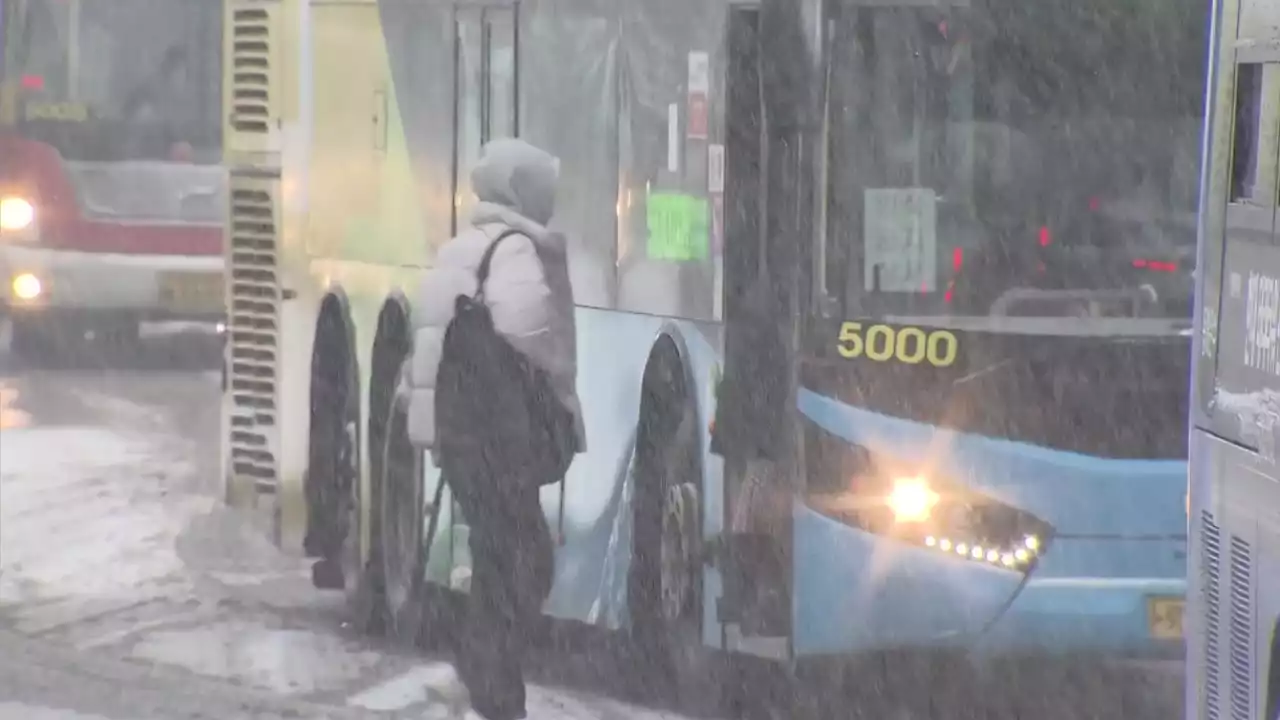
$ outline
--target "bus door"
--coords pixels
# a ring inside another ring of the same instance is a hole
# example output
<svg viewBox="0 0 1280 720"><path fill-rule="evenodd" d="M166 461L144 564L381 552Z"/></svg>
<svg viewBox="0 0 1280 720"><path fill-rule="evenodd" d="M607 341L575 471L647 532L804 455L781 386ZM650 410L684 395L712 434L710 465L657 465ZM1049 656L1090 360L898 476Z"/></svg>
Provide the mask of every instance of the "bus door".
<svg viewBox="0 0 1280 720"><path fill-rule="evenodd" d="M381 235L374 229L379 218L385 160L387 76L377 4L364 0L315 3L310 12L313 80L311 86L314 122L312 130L308 182L310 198L307 234L308 248L314 256L339 256L371 262L390 262L394 261L375 239Z"/></svg>
<svg viewBox="0 0 1280 720"><path fill-rule="evenodd" d="M719 396L713 450L725 457L723 539L718 557L723 591L715 607L725 650L784 660L790 655L793 580L792 505L797 492L792 425L795 403L790 304L793 299L794 258L779 222L796 215L774 205L777 171L788 158L769 137L774 133L766 123L764 49L760 6L743 4L730 6L727 31L724 250L724 373Z"/></svg>
<svg viewBox="0 0 1280 720"><path fill-rule="evenodd" d="M482 147L491 139L517 136L516 77L516 20L513 6L491 5L458 5L455 10L455 75L454 216L451 230L453 234L466 225L475 200L470 189L470 173L479 160Z"/></svg>
<svg viewBox="0 0 1280 720"><path fill-rule="evenodd" d="M454 214L450 231L454 235L467 224L475 201L470 185L471 172L479 160L482 148L489 140L518 136L517 81L518 75L516 67L518 32L514 6L497 2L489 5L460 4L455 8L454 159ZM470 588L471 564L467 541L470 528L458 503L451 498L448 502L448 522L442 517L438 526L448 535L440 540L449 544L444 554L433 545L428 578L437 580L437 558L449 557L448 587L465 593ZM428 494L436 489L429 484Z"/></svg>
<svg viewBox="0 0 1280 720"><path fill-rule="evenodd" d="M949 316L985 314L985 310L957 309L948 283L951 260L986 236L972 224L974 202L973 81L976 72L966 40L970 15L967 2L914 3L843 0L827 4L825 73L823 228L815 270L814 322L807 330L800 378L806 397L806 509L797 523L798 553L805 565L797 591L796 645L810 652L843 646L887 647L924 644L980 634L1017 593L1023 576L1001 568L1017 566L1013 541L932 508L938 497L954 506L963 495L942 427L961 376L956 355L968 350L961 335L946 329Z"/></svg>

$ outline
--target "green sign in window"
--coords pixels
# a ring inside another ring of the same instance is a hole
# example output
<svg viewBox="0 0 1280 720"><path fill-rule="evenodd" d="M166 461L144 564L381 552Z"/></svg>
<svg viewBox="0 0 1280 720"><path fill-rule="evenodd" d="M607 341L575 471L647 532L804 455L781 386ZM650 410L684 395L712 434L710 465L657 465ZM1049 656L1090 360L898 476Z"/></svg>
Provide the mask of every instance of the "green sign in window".
<svg viewBox="0 0 1280 720"><path fill-rule="evenodd" d="M694 261L707 259L709 255L708 204L706 199L679 193L657 192L649 195L647 199L647 254L650 259L681 261Z"/></svg>

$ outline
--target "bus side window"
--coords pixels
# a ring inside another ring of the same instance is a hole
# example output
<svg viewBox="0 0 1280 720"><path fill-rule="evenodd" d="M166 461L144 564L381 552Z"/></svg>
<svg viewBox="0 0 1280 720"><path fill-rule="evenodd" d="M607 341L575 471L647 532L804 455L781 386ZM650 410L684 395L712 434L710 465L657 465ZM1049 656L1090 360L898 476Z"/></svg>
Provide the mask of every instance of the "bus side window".
<svg viewBox="0 0 1280 720"><path fill-rule="evenodd" d="M1235 399L1265 390L1280 388L1280 254L1276 246L1277 169L1280 164L1280 62L1280 55L1269 49L1246 48L1247 55L1239 48L1233 65L1223 68L1214 126L1214 146L1204 230L1201 336L1196 384L1197 404L1206 414L1208 429L1243 446L1270 454L1274 445L1275 415L1269 412L1259 413Z"/></svg>
<svg viewBox="0 0 1280 720"><path fill-rule="evenodd" d="M1255 193L1259 181L1262 107L1263 66L1259 64L1239 64L1237 70L1234 115L1234 138L1231 157L1231 185L1229 201L1233 203L1245 202L1259 197Z"/></svg>
<svg viewBox="0 0 1280 720"><path fill-rule="evenodd" d="M517 64L518 46L517 25L511 8L492 7L483 9L482 64L484 79L484 102L482 106L482 129L484 142L501 138L518 136L518 96L517 87L518 73Z"/></svg>

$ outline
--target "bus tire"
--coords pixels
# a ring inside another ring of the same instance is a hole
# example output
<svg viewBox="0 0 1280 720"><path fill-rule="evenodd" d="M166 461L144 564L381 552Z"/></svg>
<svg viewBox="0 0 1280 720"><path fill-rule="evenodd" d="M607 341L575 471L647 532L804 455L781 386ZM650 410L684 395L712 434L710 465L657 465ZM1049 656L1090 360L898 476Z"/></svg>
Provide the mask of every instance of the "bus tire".
<svg viewBox="0 0 1280 720"><path fill-rule="evenodd" d="M422 479L421 452L415 450L406 433L406 412L392 404L385 427L385 438L381 466L383 477L380 527L388 635L396 643L409 648L417 647L421 639L425 610L425 570L428 548L424 541L427 508Z"/></svg>
<svg viewBox="0 0 1280 720"><path fill-rule="evenodd" d="M312 363L311 394L311 425L307 479L308 517L307 549L321 558L313 567L313 583L322 588L344 590L352 624L362 632L380 634L384 628L379 538L375 513L366 513L362 502L360 443L360 406L357 374L344 325L338 312L322 312L318 325ZM362 561L362 524L367 521L375 522L370 534L371 546L367 559ZM380 503L376 481L370 489L373 509Z"/></svg>
<svg viewBox="0 0 1280 720"><path fill-rule="evenodd" d="M674 695L682 707L694 695L706 696L698 661L704 656L701 639L702 590L701 537L701 480L696 408L676 345L667 339L659 345L646 368L632 469L632 544L627 593L630 622L629 653L638 692L647 697L655 694Z"/></svg>

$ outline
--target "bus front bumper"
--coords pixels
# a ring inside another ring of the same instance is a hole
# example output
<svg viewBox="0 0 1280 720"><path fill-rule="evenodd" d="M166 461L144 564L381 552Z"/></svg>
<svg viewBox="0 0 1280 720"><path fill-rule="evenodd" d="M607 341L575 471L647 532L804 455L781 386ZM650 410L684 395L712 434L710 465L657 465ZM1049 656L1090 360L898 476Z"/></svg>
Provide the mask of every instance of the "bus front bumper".
<svg viewBox="0 0 1280 720"><path fill-rule="evenodd" d="M1185 603L1186 581L1178 578L1039 578L1032 576L1010 605L979 639L977 649L980 654L1037 652L1068 655L1082 653L1111 659L1178 660L1184 656L1182 611Z"/></svg>
<svg viewBox="0 0 1280 720"><path fill-rule="evenodd" d="M1088 655L1096 657L1159 659L1182 656L1182 612L1186 589L1184 565L1176 565L1185 543L1177 538L1158 542L1117 540L1094 543L1066 538L1049 544L1028 576L991 563L934 549L889 541L823 516L798 503L795 516L794 649L796 656L860 655L869 652L946 650L982 659L1008 655ZM1167 577L1141 577L1140 569L1148 568Z"/></svg>

